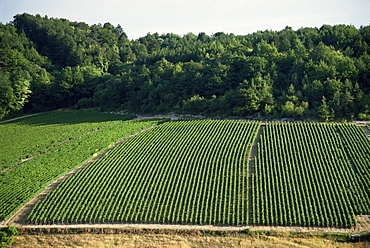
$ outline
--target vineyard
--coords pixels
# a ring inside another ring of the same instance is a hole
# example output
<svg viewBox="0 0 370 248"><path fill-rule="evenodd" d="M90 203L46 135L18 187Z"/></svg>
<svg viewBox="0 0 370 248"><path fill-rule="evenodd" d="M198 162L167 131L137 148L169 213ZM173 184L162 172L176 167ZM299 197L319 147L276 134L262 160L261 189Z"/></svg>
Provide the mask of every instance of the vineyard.
<svg viewBox="0 0 370 248"><path fill-rule="evenodd" d="M181 121L166 123L133 138L119 146L104 157L60 184L57 189L36 205L29 218L33 222L102 222L118 222L183 223L202 223L239 225L248 223L248 198L246 161L248 157L259 126L259 122L204 120L202 121Z"/></svg>
<svg viewBox="0 0 370 248"><path fill-rule="evenodd" d="M311 124L307 123L289 124L282 124L272 123L266 125L260 138L261 142L258 147L258 155L255 161L255 172L252 182L253 201L252 208L252 223L267 225L293 225L316 226L351 226L355 224L354 214L370 213L369 186L370 144L362 129L354 125L336 124Z"/></svg>
<svg viewBox="0 0 370 248"><path fill-rule="evenodd" d="M111 121L125 120L135 117L128 115L115 115L103 113L86 111L80 112L73 111L65 112L51 112L18 120L5 124L0 124L0 139L2 143L0 146L0 171L11 166L21 162L26 159L44 152L69 140L101 128L111 123Z"/></svg>
<svg viewBox="0 0 370 248"><path fill-rule="evenodd" d="M127 116L110 115L110 118L115 121L107 122L103 121L96 125L84 124L86 131L92 131L91 127L100 129L95 132L89 132L82 136L78 136L66 143L58 147L6 171L0 173L0 220L7 219L18 209L46 187L50 183L68 172L76 168L94 156L120 140L144 129L158 124L161 120L133 121L117 121L116 120L128 118ZM63 117L65 119L57 120L54 117L49 120L67 122L72 123L78 119L78 113L83 114L79 112L68 116L58 113L59 117ZM19 125L30 125L30 132L27 132L28 135L33 135L32 131L33 129L32 125L26 123L30 120L23 119L27 122L21 121ZM13 128L14 123L1 124L1 128L6 129L9 124ZM90 113L90 118L93 122L94 113ZM17 147L17 143L13 141L13 147ZM77 134L73 132L68 135L74 135ZM24 139L27 140L27 135L24 135ZM48 116L42 118L48 119ZM10 145L8 149L12 150ZM99 116L95 119L99 120ZM33 138L37 141L37 137ZM10 132L9 135L14 135Z"/></svg>
<svg viewBox="0 0 370 248"><path fill-rule="evenodd" d="M7 219L21 206L56 178L77 167L115 142L149 127L157 126L127 140L95 161L63 181L42 200L37 203L28 217L29 222L35 224L112 223L154 223L232 225L262 225L347 227L356 225L355 215L370 213L370 174L370 141L362 128L352 124L294 123L284 123L231 120L181 120L169 122L162 120L121 121L112 119L83 130L89 130L88 134L81 135L81 131L73 133L75 138L55 149L0 174L0 219Z"/></svg>

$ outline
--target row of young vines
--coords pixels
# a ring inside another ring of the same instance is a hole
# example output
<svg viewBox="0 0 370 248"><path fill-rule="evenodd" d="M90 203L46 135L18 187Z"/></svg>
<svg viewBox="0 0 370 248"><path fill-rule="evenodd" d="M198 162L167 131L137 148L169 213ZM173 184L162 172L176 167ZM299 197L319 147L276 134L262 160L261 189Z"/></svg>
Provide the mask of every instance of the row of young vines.
<svg viewBox="0 0 370 248"><path fill-rule="evenodd" d="M227 120L181 120L165 123L132 138L120 145L100 159L65 180L43 200L37 203L28 218L31 223L158 223L236 225L283 225L348 227L356 224L355 214L370 214L369 184L370 152L370 142L361 128L351 124L295 123L279 123L269 122L263 125L259 122ZM0 219L8 216L32 195L41 189L49 178L56 178L57 174L42 176L56 168L60 171L68 171L69 166L76 167L79 162L75 159L81 154L90 154L101 149L100 144L110 139L110 135L115 138L126 136L130 126L134 130L161 122L160 121L118 122L83 138L75 140L44 156L12 169L13 173L21 170L19 175L4 173L0 177L0 204ZM258 141L254 162L250 165L249 159L253 144ZM61 170L56 163L61 160L65 161ZM247 170L253 164L253 170ZM27 185L18 183L27 181Z"/></svg>
<svg viewBox="0 0 370 248"><path fill-rule="evenodd" d="M369 188L370 143L364 134L362 129L354 125L344 124L281 123L267 123L263 130L258 147L258 155L255 161L255 172L252 176L252 211L251 222L255 224L268 225L336 226L351 226L355 224L355 214L370 213Z"/></svg>
<svg viewBox="0 0 370 248"><path fill-rule="evenodd" d="M250 151L261 123L257 122L222 120L183 120L163 124L127 141L93 164L64 181L42 201L38 202L29 217L30 221L34 223L57 223L84 222L88 223L107 222L183 223L240 225L248 223L248 174L246 166Z"/></svg>
<svg viewBox="0 0 370 248"><path fill-rule="evenodd" d="M54 111L52 112L47 112L6 123L0 124L0 172L17 164L29 158L43 153L72 139L112 124L112 121L127 120L136 117L132 115L121 115L90 111Z"/></svg>
<svg viewBox="0 0 370 248"><path fill-rule="evenodd" d="M110 146L124 138L129 136L149 127L154 126L164 120L146 120L144 121L113 121L103 127L97 131L77 138L55 149L4 172L0 173L0 221L8 219L11 216L20 208L53 181L81 165Z"/></svg>

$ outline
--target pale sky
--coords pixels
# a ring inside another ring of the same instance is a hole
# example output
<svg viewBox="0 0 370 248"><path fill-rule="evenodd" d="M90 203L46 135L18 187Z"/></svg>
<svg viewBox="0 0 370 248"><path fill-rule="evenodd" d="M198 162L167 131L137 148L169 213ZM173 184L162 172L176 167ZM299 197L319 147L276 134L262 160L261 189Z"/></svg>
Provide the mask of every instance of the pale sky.
<svg viewBox="0 0 370 248"><path fill-rule="evenodd" d="M217 32L233 33L237 35L249 34L261 30L281 30L288 26L296 30L302 27L320 27L324 24L334 25L339 24L346 24L353 25L358 28L362 25L366 26L370 24L370 0L0 0L0 22L4 24L13 20L13 16L19 13L39 14L45 16L59 18L65 18L71 21L82 21L91 25L108 22L115 26L120 24L130 39L136 39L150 33L157 33L161 34L171 33L182 35L192 32L197 35L200 31L211 35Z"/></svg>

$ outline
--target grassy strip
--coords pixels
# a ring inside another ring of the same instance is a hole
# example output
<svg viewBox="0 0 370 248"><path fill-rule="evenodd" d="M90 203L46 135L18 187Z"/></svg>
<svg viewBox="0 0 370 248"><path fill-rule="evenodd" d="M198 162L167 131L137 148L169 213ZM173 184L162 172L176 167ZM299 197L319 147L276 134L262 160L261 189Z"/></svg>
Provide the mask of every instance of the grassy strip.
<svg viewBox="0 0 370 248"><path fill-rule="evenodd" d="M110 124L112 121L132 119L135 115L120 115L89 111L55 111L53 112L46 112L39 115L13 121L8 123L0 124L0 140L2 141L0 145L0 171L13 165L21 162L35 155L40 154L69 140Z"/></svg>
<svg viewBox="0 0 370 248"><path fill-rule="evenodd" d="M349 243L349 234L315 233L300 233L284 232L264 231L266 232L245 230L239 231L220 231L198 230L179 230L157 229L118 229L110 228L106 229L98 228L78 228L74 229L66 228L61 229L21 228L19 236L15 236L15 241L12 247L49 247L53 246L64 247L125 247L209 247L275 247L273 248L286 247L369 247L369 233L361 233L361 242L357 243Z"/></svg>
<svg viewBox="0 0 370 248"><path fill-rule="evenodd" d="M267 225L280 225L325 226L346 227L356 225L355 214L368 212L368 199L366 189L367 183L360 178L366 179L368 175L366 168L369 164L368 154L370 142L366 138L362 130L354 125L350 124L285 123L267 123L261 141L255 167L256 173L252 175L253 205L253 223ZM353 156L350 161L347 154Z"/></svg>
<svg viewBox="0 0 370 248"><path fill-rule="evenodd" d="M76 227L56 228L40 227L17 227L19 234L29 234L33 235L44 234L81 234L85 233L108 234L121 234L125 233L130 234L178 234L201 235L226 236L230 236L239 234L243 234L251 236L275 236L286 237L290 236L303 237L337 237L346 238L353 233L341 233L307 232L282 231L266 230L251 230L248 228L240 230L218 230L196 229L181 229L159 228L138 228L134 227L130 228L116 228ZM366 240L370 241L370 232L360 232L361 240Z"/></svg>
<svg viewBox="0 0 370 248"><path fill-rule="evenodd" d="M95 155L101 152L118 141L151 126L158 124L164 120L143 120L141 121L118 121L100 130L78 138L36 158L26 162L12 169L0 174L0 220L6 220L13 214L23 205L44 189L47 185L85 162Z"/></svg>

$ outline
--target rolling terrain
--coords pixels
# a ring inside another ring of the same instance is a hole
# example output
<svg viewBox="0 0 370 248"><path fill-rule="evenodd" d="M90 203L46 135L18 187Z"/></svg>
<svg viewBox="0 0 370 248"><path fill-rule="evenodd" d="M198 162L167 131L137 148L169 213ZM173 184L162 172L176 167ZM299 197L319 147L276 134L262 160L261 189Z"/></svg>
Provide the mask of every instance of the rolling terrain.
<svg viewBox="0 0 370 248"><path fill-rule="evenodd" d="M97 156L99 152L89 155L98 158L51 188L54 189L34 202L35 206L17 223L60 225L66 224L129 225L142 224L197 225L244 228L252 226L262 229L266 226L281 226L281 229L339 228L347 230L364 230L358 227L367 224L366 216L369 212L368 184L369 141L362 129L352 124L292 123L264 123L253 121L225 120L180 120L159 125L116 145L102 156ZM0 174L8 185L13 181L3 175L12 173L23 166L36 170L34 158ZM58 156L71 156L71 150L66 147L76 140L72 139L59 148L40 155L37 160L58 151ZM151 120L121 121L125 125L132 122L144 123ZM91 144L80 142L75 147L86 148ZM128 135L116 131L118 140ZM26 202L14 206L13 213ZM29 195L29 199L35 196L37 192ZM125 127L111 124L119 129ZM11 203L11 198L2 198ZM12 122L3 125L12 125Z"/></svg>

